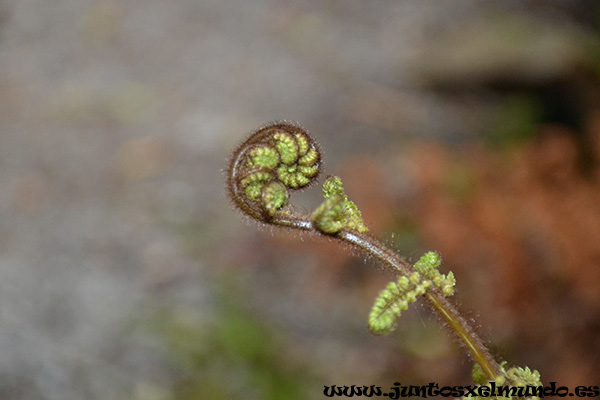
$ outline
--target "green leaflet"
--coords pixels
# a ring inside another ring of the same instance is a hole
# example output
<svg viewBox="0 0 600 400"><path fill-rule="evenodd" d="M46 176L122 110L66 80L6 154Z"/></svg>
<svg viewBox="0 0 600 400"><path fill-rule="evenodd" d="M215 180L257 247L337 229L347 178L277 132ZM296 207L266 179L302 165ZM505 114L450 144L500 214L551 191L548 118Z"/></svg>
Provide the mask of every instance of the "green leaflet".
<svg viewBox="0 0 600 400"><path fill-rule="evenodd" d="M418 272L414 272L410 277L401 276L397 282L390 282L383 291L381 291L376 299L369 315L368 322L369 329L373 334L380 335L386 335L390 333L395 329L397 319L403 311L407 310L409 303L416 301L417 297L425 292L431 287L432 283L430 280L422 280L421 276Z"/></svg>
<svg viewBox="0 0 600 400"><path fill-rule="evenodd" d="M400 277L396 282L390 282L385 289L380 292L371 309L368 320L368 325L371 332L377 335L386 335L392 332L396 328L397 319L403 311L407 310L409 304L415 301L420 296L435 287L441 291L445 296L453 295L455 282L452 272L447 275L442 275L437 269L441 263L441 258L436 252L427 252L414 266L415 271L408 277L404 276Z"/></svg>

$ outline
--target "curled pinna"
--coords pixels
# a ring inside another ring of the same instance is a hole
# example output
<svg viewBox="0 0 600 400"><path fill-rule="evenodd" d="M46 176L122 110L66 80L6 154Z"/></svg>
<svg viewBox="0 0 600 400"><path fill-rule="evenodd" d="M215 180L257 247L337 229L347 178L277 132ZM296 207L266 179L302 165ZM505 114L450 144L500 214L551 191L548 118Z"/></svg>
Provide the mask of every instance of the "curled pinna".
<svg viewBox="0 0 600 400"><path fill-rule="evenodd" d="M282 212L288 202L290 190L296 190L306 187L316 178L320 171L321 161L321 154L315 141L311 138L306 130L295 124L284 122L278 122L266 126L257 130L236 149L231 160L228 173L228 188L232 199L237 208L249 216L261 222L271 222L275 215Z"/></svg>

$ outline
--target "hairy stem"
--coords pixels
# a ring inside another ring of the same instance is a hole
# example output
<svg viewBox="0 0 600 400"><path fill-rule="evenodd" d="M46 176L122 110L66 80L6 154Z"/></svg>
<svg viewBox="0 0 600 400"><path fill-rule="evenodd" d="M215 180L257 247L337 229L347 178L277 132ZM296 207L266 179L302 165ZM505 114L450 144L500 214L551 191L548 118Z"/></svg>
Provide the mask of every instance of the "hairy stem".
<svg viewBox="0 0 600 400"><path fill-rule="evenodd" d="M448 323L462 342L471 355L481 367L483 371L490 380L494 380L500 373L499 367L489 353L479 337L475 333L471 327L460 314L456 309L445 297L433 292L429 292L425 294L427 299L440 314Z"/></svg>
<svg viewBox="0 0 600 400"><path fill-rule="evenodd" d="M474 359L480 366L489 379L493 380L501 373L498 365L473 329L454 306L440 293L434 291L425 293L426 298L439 314L444 318ZM350 244L383 263L387 267L396 275L408 275L412 270L411 265L403 258L385 246L376 239L370 236L347 230L342 230L337 234L337 238L346 243Z"/></svg>
<svg viewBox="0 0 600 400"><path fill-rule="evenodd" d="M476 362L480 365L483 371L489 379L493 380L501 374L498 365L474 330L456 308L440 293L434 291L425 293L426 299L443 318L458 337ZM337 239L356 248L377 260L381 262L397 276L408 276L413 271L409 262L371 236L359 233L348 229L344 229L336 234L327 236ZM325 235L315 229L310 219L297 216L288 218L282 217L274 218L271 223L278 226L297 229L320 236Z"/></svg>

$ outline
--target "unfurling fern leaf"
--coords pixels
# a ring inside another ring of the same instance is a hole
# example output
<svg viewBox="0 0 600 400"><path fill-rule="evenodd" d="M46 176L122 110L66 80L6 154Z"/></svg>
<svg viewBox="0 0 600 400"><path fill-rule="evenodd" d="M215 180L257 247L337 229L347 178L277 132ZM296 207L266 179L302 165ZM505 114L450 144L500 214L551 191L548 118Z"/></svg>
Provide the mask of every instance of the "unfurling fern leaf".
<svg viewBox="0 0 600 400"><path fill-rule="evenodd" d="M321 168L322 158L317 142L299 125L287 122L275 122L257 130L234 151L231 157L227 177L228 192L235 207L248 217L263 224L296 230L309 235L328 238L353 247L369 256L386 267L400 279L390 283L377 298L369 316L369 329L376 334L388 334L395 328L397 319L420 295L425 298L454 331L476 363L476 382L492 381L518 385L524 383L539 382L539 374L526 368L514 368L507 371L491 355L483 342L465 319L446 297L454 293L455 278L451 271L446 276L437 270L442 261L437 253L429 252L413 265L369 234L360 212L344 191L340 178L333 176L326 179L323 185L324 201L311 213L303 213L289 203L291 192L305 188L315 182Z"/></svg>

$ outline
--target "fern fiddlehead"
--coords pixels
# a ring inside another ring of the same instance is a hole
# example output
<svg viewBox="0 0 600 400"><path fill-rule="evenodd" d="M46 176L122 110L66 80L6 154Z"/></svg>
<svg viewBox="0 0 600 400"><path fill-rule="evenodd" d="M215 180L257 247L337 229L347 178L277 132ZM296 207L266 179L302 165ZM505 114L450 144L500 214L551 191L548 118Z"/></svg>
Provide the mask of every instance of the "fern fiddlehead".
<svg viewBox="0 0 600 400"><path fill-rule="evenodd" d="M310 214L305 215L296 211L289 203L290 191L305 188L315 181L320 172L322 157L318 145L303 128L293 123L281 122L271 124L257 130L235 150L230 162L227 179L228 191L235 206L246 215L261 223L296 229L318 236L327 236L354 247L384 265L399 277L397 281L389 284L379 295L369 315L369 329L376 334L386 334L392 331L400 314L413 302L422 297L428 301L455 333L476 362L477 370L492 381L507 376L504 369L495 361L469 324L447 298L454 293L455 280L452 272L445 275L438 271L441 260L437 253L429 252L413 265L370 235L359 210L346 194L340 178L333 176L326 178L323 187L324 201Z"/></svg>
<svg viewBox="0 0 600 400"><path fill-rule="evenodd" d="M283 215L291 216L290 210L282 211L287 207L289 196L289 191L300 189L310 184L319 174L321 159L320 151L315 143L305 130L294 124L286 123L277 123L262 128L253 133L249 138L238 147L232 158L228 175L228 187L230 195L236 206L247 215L261 222L285 225L292 221L286 221Z"/></svg>

